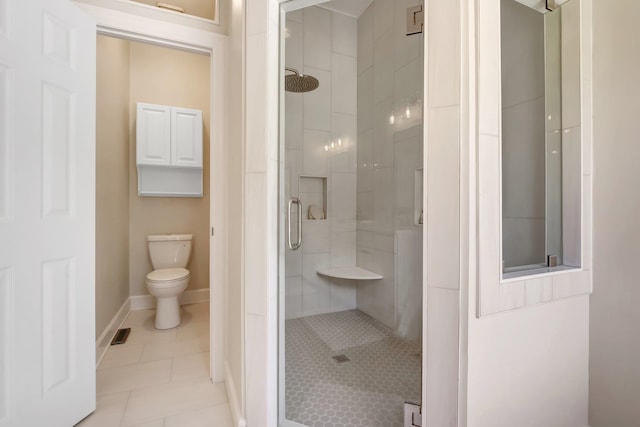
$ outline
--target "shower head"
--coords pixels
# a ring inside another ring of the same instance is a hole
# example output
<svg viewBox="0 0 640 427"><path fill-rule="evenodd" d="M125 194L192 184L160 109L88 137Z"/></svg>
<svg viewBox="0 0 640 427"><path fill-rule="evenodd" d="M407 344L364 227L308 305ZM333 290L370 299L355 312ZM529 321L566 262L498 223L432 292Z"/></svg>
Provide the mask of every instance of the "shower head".
<svg viewBox="0 0 640 427"><path fill-rule="evenodd" d="M285 76L285 90L289 92L293 92L300 93L308 92L314 90L319 87L319 82L316 78L309 75L305 75L301 74L296 70L291 68L285 68L285 70L295 74L289 74Z"/></svg>

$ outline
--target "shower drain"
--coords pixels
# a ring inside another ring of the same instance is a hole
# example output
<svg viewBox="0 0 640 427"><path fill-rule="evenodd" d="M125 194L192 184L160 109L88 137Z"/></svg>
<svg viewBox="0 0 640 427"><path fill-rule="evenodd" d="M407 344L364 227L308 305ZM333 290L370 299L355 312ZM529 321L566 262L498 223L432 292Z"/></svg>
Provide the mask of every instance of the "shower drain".
<svg viewBox="0 0 640 427"><path fill-rule="evenodd" d="M333 359L338 363L342 363L349 362L350 360L346 355L342 354L343 355L332 356L332 360Z"/></svg>

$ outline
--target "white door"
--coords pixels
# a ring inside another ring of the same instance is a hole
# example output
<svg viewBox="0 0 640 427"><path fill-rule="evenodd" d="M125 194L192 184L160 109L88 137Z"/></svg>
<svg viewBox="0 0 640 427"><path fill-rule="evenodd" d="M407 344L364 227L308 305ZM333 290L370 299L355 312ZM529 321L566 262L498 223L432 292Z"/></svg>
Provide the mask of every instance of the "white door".
<svg viewBox="0 0 640 427"><path fill-rule="evenodd" d="M95 329L94 272L95 239L95 23L68 0L0 0L0 426L72 426L95 409Z"/></svg>

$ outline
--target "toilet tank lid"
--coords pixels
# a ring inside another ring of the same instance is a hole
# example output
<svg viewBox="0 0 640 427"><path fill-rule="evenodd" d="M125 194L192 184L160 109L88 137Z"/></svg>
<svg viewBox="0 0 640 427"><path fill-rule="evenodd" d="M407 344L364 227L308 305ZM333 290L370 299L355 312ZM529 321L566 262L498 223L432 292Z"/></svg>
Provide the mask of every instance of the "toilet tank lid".
<svg viewBox="0 0 640 427"><path fill-rule="evenodd" d="M147 240L150 241L177 241L192 240L192 235L190 234L167 234L165 235L151 235L147 236Z"/></svg>

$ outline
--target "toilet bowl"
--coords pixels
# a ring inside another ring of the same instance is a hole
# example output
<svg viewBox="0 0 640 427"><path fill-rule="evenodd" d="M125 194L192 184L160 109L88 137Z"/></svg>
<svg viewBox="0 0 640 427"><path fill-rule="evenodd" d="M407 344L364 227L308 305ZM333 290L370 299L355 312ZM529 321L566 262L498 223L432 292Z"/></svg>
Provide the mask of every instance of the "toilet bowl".
<svg viewBox="0 0 640 427"><path fill-rule="evenodd" d="M146 279L146 283L149 293L157 298L155 325L155 329L169 329L178 326L181 322L179 303L179 295L187 288L189 281L189 271L183 268L173 268L155 270L147 275Z"/></svg>
<svg viewBox="0 0 640 427"><path fill-rule="evenodd" d="M155 296L157 300L155 322L155 329L168 329L176 327L181 324L179 297L188 286L190 274L186 267L190 256L192 236L187 234L172 234L170 235L153 235L147 237L150 257L155 270L147 274L145 282L148 290L151 295Z"/></svg>

